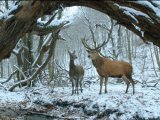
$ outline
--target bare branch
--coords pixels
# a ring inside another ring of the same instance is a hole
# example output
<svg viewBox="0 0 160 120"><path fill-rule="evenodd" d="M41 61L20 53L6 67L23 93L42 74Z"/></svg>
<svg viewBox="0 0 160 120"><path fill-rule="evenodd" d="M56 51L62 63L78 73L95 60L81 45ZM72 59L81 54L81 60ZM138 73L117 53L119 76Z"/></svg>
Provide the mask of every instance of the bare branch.
<svg viewBox="0 0 160 120"><path fill-rule="evenodd" d="M15 49L13 49L12 53L17 56L19 54L22 52L24 47L22 47L18 48L17 50Z"/></svg>
<svg viewBox="0 0 160 120"><path fill-rule="evenodd" d="M1 10L0 8L0 12L3 13L5 13Z"/></svg>
<svg viewBox="0 0 160 120"><path fill-rule="evenodd" d="M86 41L88 41L84 38L86 37L82 38L81 39L83 46L89 50L93 50L87 43Z"/></svg>
<svg viewBox="0 0 160 120"><path fill-rule="evenodd" d="M96 42L94 32L91 25L92 25L91 21L87 18L84 12L83 12L85 20L86 20L88 24L87 24L91 33L92 38L94 45L95 48L96 46Z"/></svg>
<svg viewBox="0 0 160 120"><path fill-rule="evenodd" d="M21 73L25 80L27 78L24 73L18 66L14 65L15 68Z"/></svg>
<svg viewBox="0 0 160 120"><path fill-rule="evenodd" d="M3 89L8 90L3 86L0 82L0 87L5 88Z"/></svg>
<svg viewBox="0 0 160 120"><path fill-rule="evenodd" d="M95 48L98 49L102 47L107 44L112 36L113 26L114 26L113 21L113 19L109 19L111 20L111 28L109 30L108 36L107 40L103 41L103 43L97 46L99 47Z"/></svg>
<svg viewBox="0 0 160 120"><path fill-rule="evenodd" d="M91 32L93 40L94 45L94 49L93 49L90 47L89 46L86 41L87 41L85 38L85 37L81 39L82 43L86 49L87 48L89 50L97 50L101 48L102 47L107 44L112 36L112 32L114 24L113 25L113 20L111 19L110 18L111 22L111 28L106 30L108 30L108 38L102 42L102 43L97 46L97 42L96 42L94 33L90 25L89 24L89 28ZM96 25L96 29L98 27L100 27L100 25ZM104 28L103 27L103 29L104 29ZM101 55L102 55L102 54L101 53Z"/></svg>
<svg viewBox="0 0 160 120"><path fill-rule="evenodd" d="M40 22L39 22L33 27L33 31L32 32L36 34L41 36L46 35L51 32L56 31L61 28L63 27L64 29L64 26L67 27L69 26L69 21L64 21L62 22L57 25L47 25L46 27L46 24L44 24Z"/></svg>
<svg viewBox="0 0 160 120"><path fill-rule="evenodd" d="M10 79L11 81L12 76L16 74L18 71L19 70L16 70L12 73L11 74L6 81L1 82L1 84L3 84L9 81Z"/></svg>
<svg viewBox="0 0 160 120"><path fill-rule="evenodd" d="M58 12L57 12L48 20L47 24L46 22L44 26L47 26L55 19L55 15L56 16Z"/></svg>
<svg viewBox="0 0 160 120"><path fill-rule="evenodd" d="M55 60L56 65L62 70L67 72L68 73L70 72L64 68L63 68L59 65L57 60Z"/></svg>
<svg viewBox="0 0 160 120"><path fill-rule="evenodd" d="M43 49L48 43L49 42L53 39L52 38L51 33L46 39L46 40L43 44L41 48L40 52L34 62L33 61L32 67L34 67L38 66L39 60L40 62L41 57L43 57L44 53Z"/></svg>

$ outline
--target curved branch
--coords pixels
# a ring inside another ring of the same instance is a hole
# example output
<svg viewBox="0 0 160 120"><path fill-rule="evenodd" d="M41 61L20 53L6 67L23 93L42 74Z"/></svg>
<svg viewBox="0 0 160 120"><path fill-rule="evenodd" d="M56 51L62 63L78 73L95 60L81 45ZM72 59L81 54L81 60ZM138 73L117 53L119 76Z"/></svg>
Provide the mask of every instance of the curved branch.
<svg viewBox="0 0 160 120"><path fill-rule="evenodd" d="M61 27L65 25L69 25L69 21L64 21L60 23L59 23L55 25L55 24L48 25L46 26L47 25L40 22L37 22L37 23L34 27L32 31L34 31L32 32L38 35L43 36L51 32L56 30Z"/></svg>

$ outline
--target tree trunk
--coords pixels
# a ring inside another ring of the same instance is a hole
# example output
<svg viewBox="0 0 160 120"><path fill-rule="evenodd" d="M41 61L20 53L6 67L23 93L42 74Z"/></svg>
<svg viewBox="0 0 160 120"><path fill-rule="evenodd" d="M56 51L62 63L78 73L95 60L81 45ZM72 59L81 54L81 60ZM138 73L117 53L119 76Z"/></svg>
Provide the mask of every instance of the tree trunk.
<svg viewBox="0 0 160 120"><path fill-rule="evenodd" d="M158 70L160 70L160 52L159 52L157 47L155 46L154 45L154 49L156 60L158 66Z"/></svg>
<svg viewBox="0 0 160 120"><path fill-rule="evenodd" d="M122 47L122 38L121 40L122 36L121 29L122 31L121 26L120 24L118 27L118 47L117 45L118 49L118 55L124 57Z"/></svg>
<svg viewBox="0 0 160 120"><path fill-rule="evenodd" d="M155 73L156 77L158 77L158 75L156 71L155 64L152 51L151 47L149 47L150 49L151 57L153 65L153 69Z"/></svg>
<svg viewBox="0 0 160 120"><path fill-rule="evenodd" d="M1 61L1 78L3 78L3 61Z"/></svg>
<svg viewBox="0 0 160 120"><path fill-rule="evenodd" d="M133 64L132 63L132 57L131 52L132 54L131 49L130 37L131 37L129 32L130 31L126 30L127 34L126 38L127 36L127 41L128 45L127 43L128 51L127 51L129 63Z"/></svg>

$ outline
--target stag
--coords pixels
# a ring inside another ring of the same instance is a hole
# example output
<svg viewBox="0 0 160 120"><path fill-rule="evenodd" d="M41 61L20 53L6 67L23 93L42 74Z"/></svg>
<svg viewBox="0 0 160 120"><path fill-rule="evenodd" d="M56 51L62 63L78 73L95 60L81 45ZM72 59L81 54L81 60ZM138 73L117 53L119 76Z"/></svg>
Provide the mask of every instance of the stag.
<svg viewBox="0 0 160 120"><path fill-rule="evenodd" d="M80 86L81 94L83 92L82 89L82 83L84 74L84 70L82 66L80 65L75 65L74 60L78 58L77 57L75 53L75 51L71 53L72 52L68 51L70 58L69 69L69 73L70 79L72 83L72 96L75 92L75 94L79 94L78 90L78 86Z"/></svg>
<svg viewBox="0 0 160 120"><path fill-rule="evenodd" d="M82 43L87 50L88 54L88 58L90 58L100 77L100 89L99 94L103 93L102 92L102 88L104 77L105 79L105 93L107 93L107 87L108 77L113 77L113 78L117 77L118 78L122 78L125 82L127 86L126 89L125 94L126 92L127 94L130 83L132 84L133 88L133 95L135 92L134 87L135 83L133 79L132 78L132 71L133 69L131 64L127 62L124 61L112 60L106 57L102 57L100 54L100 48L106 44L108 42L104 41L101 45L96 46L98 47L95 46L95 48L91 48L87 43L85 39L86 38L82 39Z"/></svg>

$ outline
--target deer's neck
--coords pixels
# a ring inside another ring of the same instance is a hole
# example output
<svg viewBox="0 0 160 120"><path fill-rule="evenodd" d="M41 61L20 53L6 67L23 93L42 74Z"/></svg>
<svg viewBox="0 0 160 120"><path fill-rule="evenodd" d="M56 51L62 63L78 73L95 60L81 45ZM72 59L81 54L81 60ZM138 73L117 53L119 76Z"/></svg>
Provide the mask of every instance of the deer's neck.
<svg viewBox="0 0 160 120"><path fill-rule="evenodd" d="M76 68L75 67L74 60L70 60L70 69Z"/></svg>
<svg viewBox="0 0 160 120"><path fill-rule="evenodd" d="M93 60L92 61L93 65L97 68L102 66L104 64L103 57L99 56L95 59Z"/></svg>

